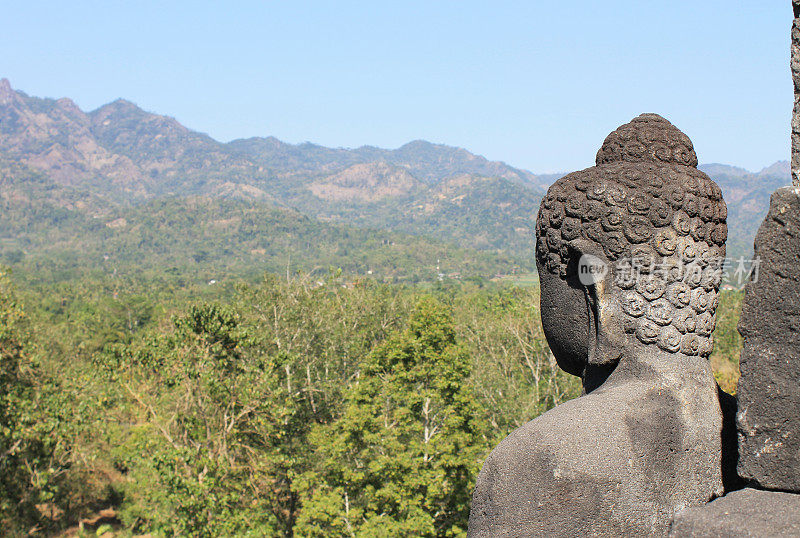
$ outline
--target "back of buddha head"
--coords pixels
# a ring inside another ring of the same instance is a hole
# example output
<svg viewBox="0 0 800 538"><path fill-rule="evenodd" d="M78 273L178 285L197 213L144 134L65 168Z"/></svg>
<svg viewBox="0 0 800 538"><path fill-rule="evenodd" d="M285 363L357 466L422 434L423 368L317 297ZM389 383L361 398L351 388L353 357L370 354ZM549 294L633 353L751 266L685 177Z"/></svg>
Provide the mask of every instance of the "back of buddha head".
<svg viewBox="0 0 800 538"><path fill-rule="evenodd" d="M579 304L570 315L571 304L596 283L583 279L581 259L589 252L609 269L603 283L605 296L612 298L605 314L614 317L624 346L633 343L656 347L664 352L708 357L713 349L712 338L727 235L727 210L718 185L697 168L697 157L689 138L665 119L655 114L643 114L609 134L597 154L596 166L564 176L551 186L541 205L537 220L537 265L542 283L542 317L550 346L564 369L580 376L582 365L592 361L590 349L581 357L584 346L580 327L565 331L563 324L583 324ZM586 325L593 323L589 311ZM609 321L594 318L594 324ZM601 308L596 317L604 316Z"/></svg>

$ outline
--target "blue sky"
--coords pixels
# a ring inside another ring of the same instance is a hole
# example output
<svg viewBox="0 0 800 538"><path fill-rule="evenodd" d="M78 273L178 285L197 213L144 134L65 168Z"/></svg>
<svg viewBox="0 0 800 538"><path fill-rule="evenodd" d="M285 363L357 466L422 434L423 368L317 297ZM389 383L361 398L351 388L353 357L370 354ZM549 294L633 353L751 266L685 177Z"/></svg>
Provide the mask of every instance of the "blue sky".
<svg viewBox="0 0 800 538"><path fill-rule="evenodd" d="M692 137L701 162L723 162L756 170L788 156L792 89L788 64L791 9L789 0L713 1L474 1L332 2L275 1L49 2L5 2L0 19L0 75L30 95L72 98L87 111L122 96L150 111L173 116L186 125L223 141L250 136L274 136L292 143L308 141L330 146L352 147L367 144L393 148L417 138L466 148L487 157L540 173L589 167L605 135L640 112L659 112Z"/></svg>

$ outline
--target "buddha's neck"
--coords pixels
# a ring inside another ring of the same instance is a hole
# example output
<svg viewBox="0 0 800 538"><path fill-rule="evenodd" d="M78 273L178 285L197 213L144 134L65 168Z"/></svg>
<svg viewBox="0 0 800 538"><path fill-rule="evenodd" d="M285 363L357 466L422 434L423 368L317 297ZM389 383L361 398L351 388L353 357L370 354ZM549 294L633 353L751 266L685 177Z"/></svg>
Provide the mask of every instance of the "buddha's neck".
<svg viewBox="0 0 800 538"><path fill-rule="evenodd" d="M638 346L625 352L619 363L614 367L602 366L588 367L583 379L585 392L591 392L601 385L612 386L634 381L645 382L649 380L660 386L673 388L705 386L710 390L715 389L712 371L708 360L698 356L689 356L679 353L670 353L648 347Z"/></svg>

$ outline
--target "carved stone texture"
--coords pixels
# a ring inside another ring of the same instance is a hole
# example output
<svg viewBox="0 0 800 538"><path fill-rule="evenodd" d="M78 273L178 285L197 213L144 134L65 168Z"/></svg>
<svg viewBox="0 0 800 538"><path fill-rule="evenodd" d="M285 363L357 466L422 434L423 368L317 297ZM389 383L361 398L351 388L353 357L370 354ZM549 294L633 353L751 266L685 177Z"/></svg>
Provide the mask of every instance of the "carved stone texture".
<svg viewBox="0 0 800 538"><path fill-rule="evenodd" d="M733 492L704 506L689 508L677 514L671 526L670 536L677 538L759 537L800 537L800 495L789 493L764 491L750 488Z"/></svg>
<svg viewBox="0 0 800 538"><path fill-rule="evenodd" d="M725 248L727 211L718 185L696 168L697 158L689 138L665 119L655 114L643 114L609 134L597 155L597 166L559 178L544 197L537 219L537 267L540 275L542 320L546 338L560 367L582 379L587 394L558 406L514 431L492 451L480 472L473 498L469 523L469 536L665 536L673 515L687 506L700 505L723 493L723 461L731 458L722 448L723 415L708 359ZM581 261L589 258L608 268L591 283L579 277Z"/></svg>
<svg viewBox="0 0 800 538"><path fill-rule="evenodd" d="M739 328L744 341L740 364L741 376L738 387L739 474L745 479L762 488L800 492L800 189L786 186L772 195L769 211L755 238L755 254L760 263L747 285Z"/></svg>

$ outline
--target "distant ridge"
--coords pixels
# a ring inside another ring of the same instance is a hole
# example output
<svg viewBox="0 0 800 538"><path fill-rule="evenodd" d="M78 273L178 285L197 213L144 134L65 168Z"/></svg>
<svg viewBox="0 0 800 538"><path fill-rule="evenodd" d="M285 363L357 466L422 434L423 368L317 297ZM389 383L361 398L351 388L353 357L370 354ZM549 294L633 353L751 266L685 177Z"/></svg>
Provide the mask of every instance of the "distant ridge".
<svg viewBox="0 0 800 538"><path fill-rule="evenodd" d="M86 113L68 98L42 99L14 90L6 78L0 81L0 180L26 170L54 185L40 192L54 204L76 210L106 214L117 205L133 206L164 197L204 196L209 198L249 200L295 210L316 219L427 236L463 247L513 252L532 260L535 240L532 229L540 199L548 186L563 174L537 174L474 154L465 149L421 140L413 140L394 150L365 145L356 149L330 148L308 142L292 145L270 136L239 139L225 144L186 127L173 118L148 112L122 98ZM755 173L716 162L699 166L720 184L729 207L730 252L750 252L753 235L768 206L769 194L776 188L789 182L787 161L780 161Z"/></svg>

